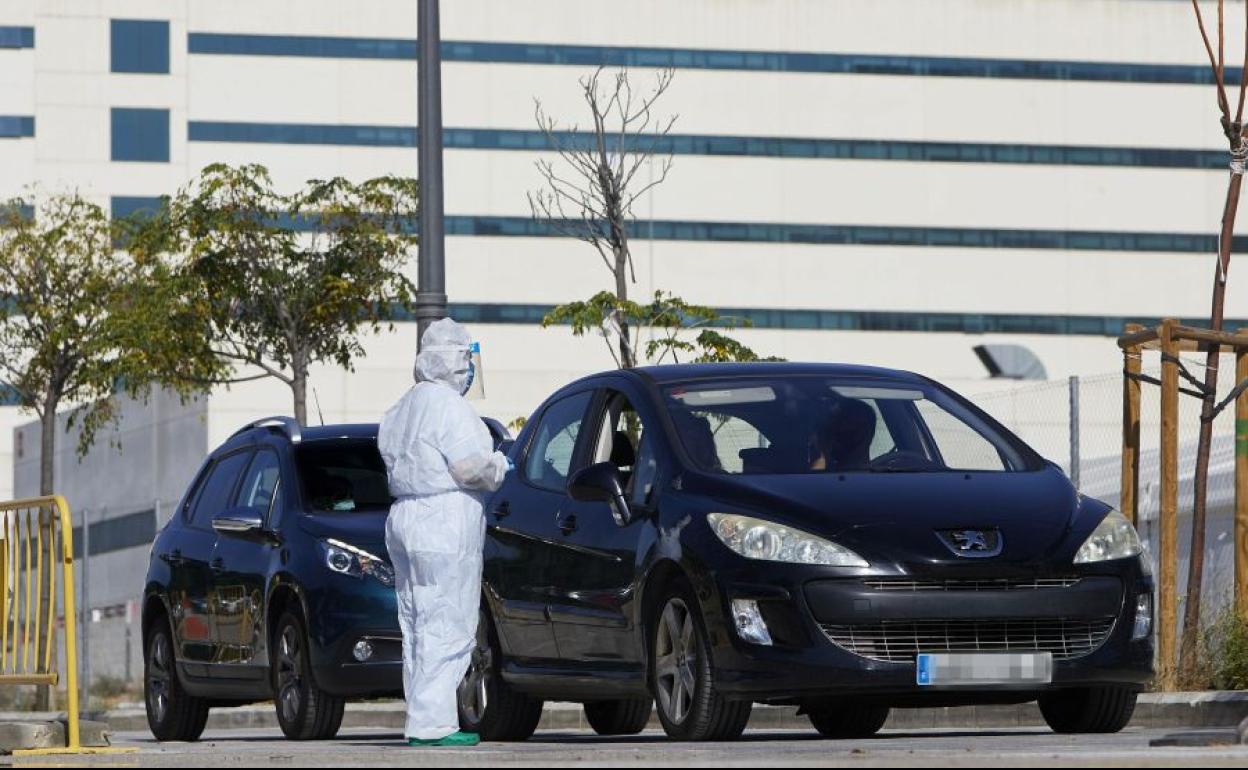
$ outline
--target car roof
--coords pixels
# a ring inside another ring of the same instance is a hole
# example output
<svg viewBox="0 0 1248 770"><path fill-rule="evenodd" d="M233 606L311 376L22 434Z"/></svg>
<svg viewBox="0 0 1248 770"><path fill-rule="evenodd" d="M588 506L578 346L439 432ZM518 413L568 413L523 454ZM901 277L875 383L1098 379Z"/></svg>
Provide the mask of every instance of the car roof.
<svg viewBox="0 0 1248 770"><path fill-rule="evenodd" d="M302 432L302 442L319 441L338 439L374 439L378 436L379 425L375 423L361 423L359 424L345 424L303 427Z"/></svg>
<svg viewBox="0 0 1248 770"><path fill-rule="evenodd" d="M662 385L677 382L704 379L719 379L741 377L812 375L818 376L864 378L915 383L927 382L923 377L911 372L880 367L833 363L793 362L751 362L747 363L722 363L682 364L640 367L633 370L656 384Z"/></svg>

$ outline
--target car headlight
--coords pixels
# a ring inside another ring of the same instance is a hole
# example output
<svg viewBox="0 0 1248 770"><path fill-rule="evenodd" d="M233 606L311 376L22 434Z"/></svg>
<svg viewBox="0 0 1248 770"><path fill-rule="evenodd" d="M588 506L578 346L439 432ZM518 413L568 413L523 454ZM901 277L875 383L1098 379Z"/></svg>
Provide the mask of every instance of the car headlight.
<svg viewBox="0 0 1248 770"><path fill-rule="evenodd" d="M738 554L749 559L800 564L845 567L865 568L870 565L854 552L822 538L773 522L746 516L718 513L707 515L712 529L726 546Z"/></svg>
<svg viewBox="0 0 1248 770"><path fill-rule="evenodd" d="M387 587L393 587L395 583L393 569L386 561L368 552L337 540L330 539L322 543L326 568L334 572L361 579L366 576L372 577Z"/></svg>
<svg viewBox="0 0 1248 770"><path fill-rule="evenodd" d="M1074 560L1074 564L1084 564L1131 558L1142 555L1144 548L1135 528L1123 514L1115 510L1108 514L1079 550Z"/></svg>

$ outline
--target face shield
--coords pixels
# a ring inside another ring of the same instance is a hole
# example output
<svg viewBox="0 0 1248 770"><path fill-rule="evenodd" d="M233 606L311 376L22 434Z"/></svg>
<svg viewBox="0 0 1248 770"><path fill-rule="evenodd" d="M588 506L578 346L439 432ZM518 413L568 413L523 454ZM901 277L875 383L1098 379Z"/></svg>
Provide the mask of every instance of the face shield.
<svg viewBox="0 0 1248 770"><path fill-rule="evenodd" d="M480 346L480 342L472 342L469 348L469 368L467 385L464 397L473 400L481 400L485 398L485 389Z"/></svg>

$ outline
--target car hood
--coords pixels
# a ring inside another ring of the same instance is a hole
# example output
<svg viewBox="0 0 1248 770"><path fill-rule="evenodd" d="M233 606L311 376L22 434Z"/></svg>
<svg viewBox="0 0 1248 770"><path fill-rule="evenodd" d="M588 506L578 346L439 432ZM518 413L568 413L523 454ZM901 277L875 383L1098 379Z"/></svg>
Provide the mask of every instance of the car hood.
<svg viewBox="0 0 1248 770"><path fill-rule="evenodd" d="M1004 564L1035 566L1056 557L1068 561L1109 508L1100 503L1080 497L1062 471L1052 467L1036 471L1009 473L899 473L811 474L781 476L702 476L686 481L686 489L728 504L725 510L754 513L835 541L854 550L875 565L892 564L905 571L933 565L957 565L971 571L999 568ZM972 560L955 554L938 533L954 530L983 530L999 532L1003 548L999 557Z"/></svg>
<svg viewBox="0 0 1248 770"><path fill-rule="evenodd" d="M300 517L300 526L308 534L320 539L334 539L362 549L379 556L388 557L385 541L386 523L389 511L355 511L348 512L305 514Z"/></svg>

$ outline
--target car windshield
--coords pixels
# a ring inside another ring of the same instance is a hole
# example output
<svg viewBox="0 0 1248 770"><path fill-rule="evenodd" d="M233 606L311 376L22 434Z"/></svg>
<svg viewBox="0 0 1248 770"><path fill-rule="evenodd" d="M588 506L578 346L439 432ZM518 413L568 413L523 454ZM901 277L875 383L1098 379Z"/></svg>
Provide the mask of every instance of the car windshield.
<svg viewBox="0 0 1248 770"><path fill-rule="evenodd" d="M309 442L299 445L295 454L306 509L317 512L345 512L388 509L392 501L388 486L387 473L375 441L370 439L338 440Z"/></svg>
<svg viewBox="0 0 1248 770"><path fill-rule="evenodd" d="M1019 471L1039 468L1043 462L1016 439L945 390L928 383L871 379L831 379L814 375L732 381L694 382L669 386L663 393L680 442L696 467L704 471L729 474L904 473L967 471Z"/></svg>

